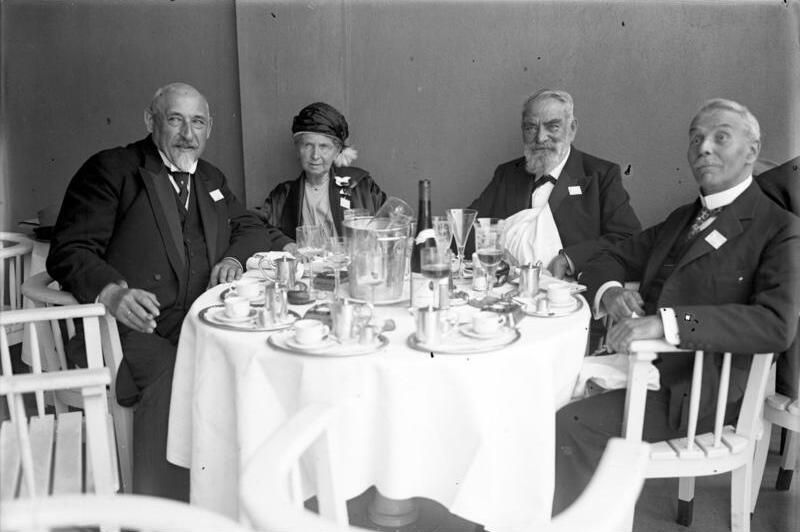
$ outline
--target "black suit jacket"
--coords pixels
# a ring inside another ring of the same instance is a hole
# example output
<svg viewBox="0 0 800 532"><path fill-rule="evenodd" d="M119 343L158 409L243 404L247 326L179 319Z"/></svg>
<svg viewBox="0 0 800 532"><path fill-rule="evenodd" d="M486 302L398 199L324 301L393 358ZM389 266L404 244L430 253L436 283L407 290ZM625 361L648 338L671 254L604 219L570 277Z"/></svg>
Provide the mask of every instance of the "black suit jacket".
<svg viewBox="0 0 800 532"><path fill-rule="evenodd" d="M641 230L641 225L629 202L629 196L622 184L620 169L618 165L579 151L573 146L564 168L551 193L548 202L554 218L564 250L574 263L579 272L588 259L602 248L624 239ZM505 218L531 206L534 176L526 171L524 156L498 166L491 181L481 194L469 207L478 210L478 217L490 217ZM579 190L580 194L570 193Z"/></svg>
<svg viewBox="0 0 800 532"><path fill-rule="evenodd" d="M741 354L734 357L729 401L734 402L741 398L752 352L782 352L792 342L800 308L800 270L793 264L800 255L800 219L778 207L755 185L751 185L700 234L680 259L671 275L665 280L657 300L657 307L673 307L677 318L681 348ZM589 262L579 280L588 286L588 295L592 301L598 288L606 281L641 281L640 294L646 294L668 253L696 213L699 201L674 210L665 221L599 254ZM671 396L670 417L676 427L686 413L687 391L691 378L691 356L666 356L659 367L663 386L669 388ZM716 396L718 374L714 371L704 371L701 408L712 404ZM725 240L715 248L705 237L716 231ZM718 366L720 358L716 355L707 357L708 366Z"/></svg>
<svg viewBox="0 0 800 532"><path fill-rule="evenodd" d="M127 146L103 151L90 158L78 171L68 186L55 227L47 263L48 272L81 302L93 302L103 287L112 282L126 281L130 287L148 290L156 295L163 309L169 309L182 300L185 287L184 249L181 226L174 193L167 171L150 136ZM200 159L192 183L192 192L196 197L206 242L209 265L213 266L225 256L236 257L243 265L254 252L280 248L289 241L274 228L266 227L254 213L247 211L231 192L221 171Z"/></svg>
<svg viewBox="0 0 800 532"><path fill-rule="evenodd" d="M766 194L781 207L800 216L800 157L796 157L777 167L763 173L756 177L756 180ZM776 392L795 399L800 397L800 338L796 335L793 343L781 356L777 361L776 382ZM800 269L800 256L795 259L795 267Z"/></svg>

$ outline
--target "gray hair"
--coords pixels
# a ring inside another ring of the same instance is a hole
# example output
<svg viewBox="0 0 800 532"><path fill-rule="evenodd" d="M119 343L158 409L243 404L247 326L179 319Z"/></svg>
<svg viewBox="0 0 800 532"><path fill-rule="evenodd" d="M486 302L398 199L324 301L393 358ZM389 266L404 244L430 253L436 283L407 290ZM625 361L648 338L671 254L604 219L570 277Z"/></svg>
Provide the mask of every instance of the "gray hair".
<svg viewBox="0 0 800 532"><path fill-rule="evenodd" d="M150 114L155 115L160 111L159 105L165 95L174 91L180 91L193 92L200 96L205 103L208 116L211 117L210 106L206 97L191 85L181 82L173 82L158 88L155 92L147 109Z"/></svg>
<svg viewBox="0 0 800 532"><path fill-rule="evenodd" d="M750 136L751 140L760 141L760 127L756 118L747 107L734 101L721 98L716 98L705 101L693 118L692 125L701 114L715 110L723 110L732 112L738 115L743 119L746 129Z"/></svg>
<svg viewBox="0 0 800 532"><path fill-rule="evenodd" d="M572 96L566 91L555 89L540 89L527 97L524 102L522 108L522 114L524 115L529 106L536 102L547 99L554 99L564 104L567 117L570 122L574 119L574 104Z"/></svg>

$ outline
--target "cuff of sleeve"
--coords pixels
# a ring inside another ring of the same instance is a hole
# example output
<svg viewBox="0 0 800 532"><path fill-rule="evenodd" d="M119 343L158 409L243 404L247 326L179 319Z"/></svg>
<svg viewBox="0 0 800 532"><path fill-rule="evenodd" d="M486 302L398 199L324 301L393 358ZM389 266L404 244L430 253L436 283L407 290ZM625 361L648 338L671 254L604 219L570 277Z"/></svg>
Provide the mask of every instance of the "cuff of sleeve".
<svg viewBox="0 0 800 532"><path fill-rule="evenodd" d="M615 287L624 287L621 283L617 281L606 281L597 291L594 299L593 306L594 319L599 319L605 317L607 314L606 309L601 305L602 297L606 291L610 288Z"/></svg>
<svg viewBox="0 0 800 532"><path fill-rule="evenodd" d="M664 307L659 309L659 313L663 324L665 340L669 343L676 346L680 345L680 338L676 315L673 308Z"/></svg>
<svg viewBox="0 0 800 532"><path fill-rule="evenodd" d="M574 276L575 274L575 267L574 263L567 253L566 253L563 249L559 251L559 254L563 256L567 262L568 266L566 271L567 275Z"/></svg>

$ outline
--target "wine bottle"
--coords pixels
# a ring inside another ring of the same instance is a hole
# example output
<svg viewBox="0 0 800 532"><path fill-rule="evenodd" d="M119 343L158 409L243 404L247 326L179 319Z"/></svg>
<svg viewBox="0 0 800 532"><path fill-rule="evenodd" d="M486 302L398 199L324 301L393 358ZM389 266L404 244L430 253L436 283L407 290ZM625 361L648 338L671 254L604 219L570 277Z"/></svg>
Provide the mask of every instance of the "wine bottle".
<svg viewBox="0 0 800 532"><path fill-rule="evenodd" d="M420 252L422 248L432 247L436 246L435 234L432 228L431 205L431 182L427 179L419 180L419 203L417 223L416 227L417 233L411 259L411 271L415 273L421 273Z"/></svg>

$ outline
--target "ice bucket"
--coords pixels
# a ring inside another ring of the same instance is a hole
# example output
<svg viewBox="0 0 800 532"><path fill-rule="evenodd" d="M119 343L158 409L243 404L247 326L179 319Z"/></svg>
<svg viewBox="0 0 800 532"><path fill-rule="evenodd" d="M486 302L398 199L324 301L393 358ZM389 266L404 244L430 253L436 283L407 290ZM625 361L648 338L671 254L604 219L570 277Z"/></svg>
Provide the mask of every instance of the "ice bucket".
<svg viewBox="0 0 800 532"><path fill-rule="evenodd" d="M349 295L353 298L378 303L399 300L403 292L406 263L406 241L409 235L410 223L406 221L400 221L381 218L362 217L344 221L342 225L350 262L348 269Z"/></svg>

